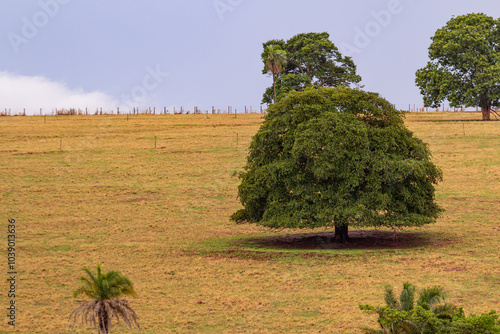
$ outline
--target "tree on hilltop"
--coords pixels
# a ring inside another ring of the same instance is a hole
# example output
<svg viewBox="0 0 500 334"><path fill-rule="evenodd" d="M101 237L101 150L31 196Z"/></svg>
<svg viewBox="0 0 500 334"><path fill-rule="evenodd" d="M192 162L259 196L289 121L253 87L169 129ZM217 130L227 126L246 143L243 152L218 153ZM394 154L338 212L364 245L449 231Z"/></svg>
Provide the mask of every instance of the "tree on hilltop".
<svg viewBox="0 0 500 334"><path fill-rule="evenodd" d="M452 18L445 26L437 30L432 38L432 42L429 48L429 56L430 60L426 66L416 72L416 83L423 96L425 106L437 108L446 98L452 107L464 106L469 107L480 106L482 111L482 119L485 121L489 120L492 107L500 105L500 19L495 19L483 14L469 14Z"/></svg>
<svg viewBox="0 0 500 334"><path fill-rule="evenodd" d="M265 91L262 102L270 104L273 100L273 94L276 90L278 101L291 91L300 91L309 86L326 87L348 86L361 82L361 77L356 72L356 66L350 57L343 57L336 46L329 39L329 35L326 31L322 33L304 33L298 34L286 41L282 40L271 40L263 43L263 48L262 59L264 64L263 75L269 72L267 68L267 60L268 50L276 48L285 51L288 59L277 77L274 85Z"/></svg>

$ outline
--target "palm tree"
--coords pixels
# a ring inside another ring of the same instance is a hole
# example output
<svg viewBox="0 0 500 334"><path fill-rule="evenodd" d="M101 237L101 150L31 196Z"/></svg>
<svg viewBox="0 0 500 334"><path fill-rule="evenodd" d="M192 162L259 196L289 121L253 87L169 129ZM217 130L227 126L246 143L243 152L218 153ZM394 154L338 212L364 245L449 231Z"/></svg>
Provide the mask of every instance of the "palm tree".
<svg viewBox="0 0 500 334"><path fill-rule="evenodd" d="M410 283L406 281L403 285L403 289L401 292L399 300L395 296L392 286L386 285L385 290L384 298L387 305L388 306L393 309L398 310L408 311L414 309L415 287Z"/></svg>
<svg viewBox="0 0 500 334"><path fill-rule="evenodd" d="M456 306L449 304L440 304L446 297L443 287L435 286L434 287L426 288L420 291L416 305L434 313L439 318L451 318L458 309ZM398 301L395 296L391 286L385 286L385 294L384 298L388 307L396 310L409 311L415 308L414 302L416 289L410 282L405 282Z"/></svg>
<svg viewBox="0 0 500 334"><path fill-rule="evenodd" d="M438 318L451 320L455 312L461 310L452 304L443 304L441 303L445 298L444 288L438 286L427 288L420 291L415 306L415 294L416 290L415 286L408 282L404 282L402 290L398 299L394 293L392 286L386 285L384 297L387 307L393 310L400 311L410 311L419 306L425 310L433 312ZM426 332L425 325L418 327L413 323L409 321L397 322L393 322L388 329L379 322L383 330L378 330L367 328L362 328L366 334L382 334L387 333L386 328L391 333L409 334ZM383 316L384 308L378 309L379 319Z"/></svg>
<svg viewBox="0 0 500 334"><path fill-rule="evenodd" d="M277 102L276 87L276 76L281 73L282 69L287 63L287 56L286 52L280 49L276 46L270 46L267 50L267 55L265 64L265 68L267 72L272 74L273 78L274 102L275 103Z"/></svg>
<svg viewBox="0 0 500 334"><path fill-rule="evenodd" d="M138 317L133 309L129 306L127 301L122 299L117 299L123 295L135 296L132 282L117 271L111 271L103 275L101 272L101 268L98 264L96 276L90 270L83 268L89 277L81 276L80 280L83 284L72 294L75 298L81 294L85 295L91 299L90 301L82 301L79 307L70 315L70 319L74 317L73 327L77 322L78 318L81 317L81 325L86 322L95 328L97 324L99 334L106 334L110 333L112 325L111 321L114 315L119 323L120 316L129 328L137 326L139 329Z"/></svg>

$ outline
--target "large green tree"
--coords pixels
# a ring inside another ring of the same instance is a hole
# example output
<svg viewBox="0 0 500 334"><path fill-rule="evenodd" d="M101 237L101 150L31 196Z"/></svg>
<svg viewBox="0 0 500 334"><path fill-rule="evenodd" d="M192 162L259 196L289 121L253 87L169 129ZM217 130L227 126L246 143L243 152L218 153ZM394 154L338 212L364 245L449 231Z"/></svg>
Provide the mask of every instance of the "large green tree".
<svg viewBox="0 0 500 334"><path fill-rule="evenodd" d="M490 120L490 114L492 106L499 106L500 98L500 19L495 19L483 14L469 14L453 18L443 27L436 31L429 49L429 56L430 60L426 66L416 72L416 83L423 95L425 107L437 107L445 100L449 100L451 107L467 106L465 107L481 106L483 120Z"/></svg>
<svg viewBox="0 0 500 334"><path fill-rule="evenodd" d="M115 317L118 322L121 317L127 326L131 328L139 325L137 321L138 317L135 312L129 305L127 300L118 298L124 295L135 296L135 292L131 281L120 273L116 271L111 271L103 275L100 266L97 266L97 272L95 275L89 270L85 268L84 270L87 276L81 276L80 280L82 284L74 293L75 298L82 294L91 299L88 301L82 301L79 307L71 314L70 318L74 318L73 326L75 325L79 317L81 317L81 323L87 322L94 327L98 327L98 334L107 334L111 332L112 324L112 318Z"/></svg>
<svg viewBox="0 0 500 334"><path fill-rule="evenodd" d="M307 88L301 92L292 92L276 104L270 106L263 124L252 140L246 166L237 192L244 208L233 214L232 219L238 222L255 223L273 228L314 228L324 226L335 227L337 239L343 240L348 238L348 226L417 226L434 222L440 210L434 201L434 186L441 178L441 172L430 160L430 153L426 144L416 137L404 126L402 113L394 109L390 103L376 94L345 87L331 88Z"/></svg>
<svg viewBox="0 0 500 334"><path fill-rule="evenodd" d="M328 33L324 32L322 33L302 33L295 36L286 41L282 40L271 40L263 43L263 47L262 60L264 64L263 74L268 74L267 62L269 49L277 49L285 51L287 55L287 61L278 76L276 82L277 100L279 100L291 91L300 91L309 86L327 87L348 86L361 82L361 77L356 74L356 67L351 58L342 56L338 49L330 39ZM274 87L269 87L264 94L262 103L272 103L273 99Z"/></svg>

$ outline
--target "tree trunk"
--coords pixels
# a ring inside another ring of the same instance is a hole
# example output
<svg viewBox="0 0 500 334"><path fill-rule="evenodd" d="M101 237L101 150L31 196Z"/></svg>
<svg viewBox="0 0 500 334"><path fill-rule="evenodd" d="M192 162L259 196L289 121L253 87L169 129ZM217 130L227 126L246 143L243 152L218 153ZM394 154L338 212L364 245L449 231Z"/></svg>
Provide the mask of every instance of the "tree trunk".
<svg viewBox="0 0 500 334"><path fill-rule="evenodd" d="M349 236L348 235L348 225L346 224L342 224L344 225L336 226L335 227L335 239L340 241L342 243L346 241L349 242L350 240Z"/></svg>
<svg viewBox="0 0 500 334"><path fill-rule="evenodd" d="M479 101L481 108L483 121L489 121L490 119L491 103L488 98L485 94L481 94L479 97Z"/></svg>
<svg viewBox="0 0 500 334"><path fill-rule="evenodd" d="M275 105L277 101L275 100L277 100L276 89L276 75L277 74L273 73L273 82L274 98L274 103Z"/></svg>
<svg viewBox="0 0 500 334"><path fill-rule="evenodd" d="M101 309L99 316L98 327L99 325L99 334L108 334L109 332L109 322L108 315L105 309ZM100 306L103 307L105 306Z"/></svg>
<svg viewBox="0 0 500 334"><path fill-rule="evenodd" d="M490 121L490 118L491 106L487 105L489 106L483 106L481 107L482 113L482 117L483 121Z"/></svg>

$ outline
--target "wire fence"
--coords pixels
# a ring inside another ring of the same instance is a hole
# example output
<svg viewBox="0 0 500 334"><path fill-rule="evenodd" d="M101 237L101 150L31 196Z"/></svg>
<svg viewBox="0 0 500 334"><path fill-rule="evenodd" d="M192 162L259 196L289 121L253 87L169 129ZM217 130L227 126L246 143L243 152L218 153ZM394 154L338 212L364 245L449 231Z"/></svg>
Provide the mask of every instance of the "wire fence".
<svg viewBox="0 0 500 334"><path fill-rule="evenodd" d="M141 108L137 107L124 111L119 108L107 110L102 108L98 108L90 110L89 108L82 109L80 108L54 108L50 110L39 108L40 111L28 113L25 107L21 110L13 111L9 108L5 108L0 111L0 116L36 116L59 115L165 115L169 114L173 115L184 114L219 114L266 113L267 109L262 106L256 109L251 106L245 106L238 111L238 109L228 105L226 108L221 108L213 106L210 108L202 108L195 106L190 108L173 106L175 107L167 107L159 108L155 107Z"/></svg>
<svg viewBox="0 0 500 334"><path fill-rule="evenodd" d="M26 108L14 111L9 108L0 109L0 116L36 116L59 115L154 115L207 114L226 114L261 113L267 113L267 108L261 106L257 108L250 106L242 106L239 110L233 106L229 106L222 108L213 106L210 108L204 108L196 106L192 107L177 107L165 107L159 108L155 107L139 108L139 107L125 110L119 108L113 109L97 108L92 110L88 108L83 109L79 108L53 108L49 110L42 108L35 112L27 112ZM460 108L442 106L438 108L422 107L409 104L407 108L400 108L400 110L411 112L480 112L481 108L477 106L475 107L458 107ZM498 112L498 108L491 108L494 113ZM392 105L397 109L396 105Z"/></svg>
<svg viewBox="0 0 500 334"><path fill-rule="evenodd" d="M423 107L419 107L414 104L414 105L409 104L407 109L403 109L406 111L411 112L477 112L481 111L481 108L477 106L475 107L467 107L469 108L463 107L445 107L444 105L438 108Z"/></svg>

